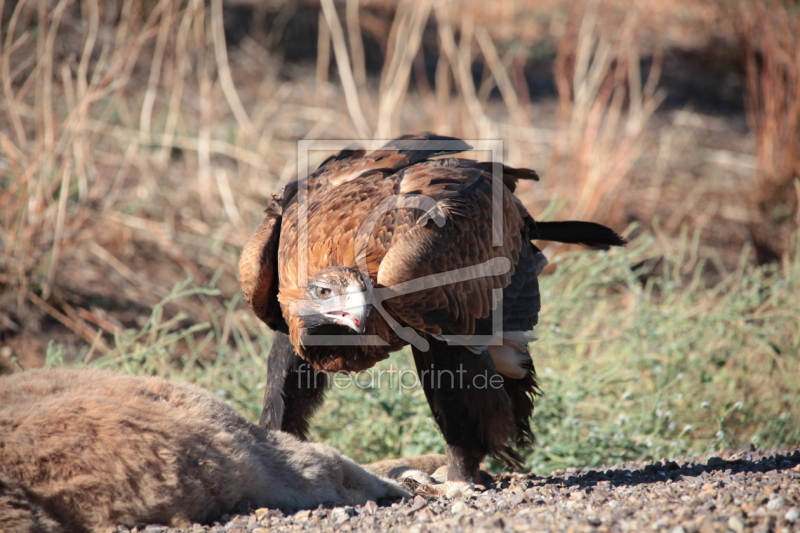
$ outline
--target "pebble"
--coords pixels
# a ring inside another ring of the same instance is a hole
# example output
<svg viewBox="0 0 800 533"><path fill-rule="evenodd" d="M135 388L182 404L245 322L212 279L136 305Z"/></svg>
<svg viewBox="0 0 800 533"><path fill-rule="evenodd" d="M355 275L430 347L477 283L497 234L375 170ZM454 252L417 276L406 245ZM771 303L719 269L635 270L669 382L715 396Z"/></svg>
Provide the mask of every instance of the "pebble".
<svg viewBox="0 0 800 533"><path fill-rule="evenodd" d="M743 533L745 526L741 519L735 516L732 516L728 519L727 524L728 528L736 533Z"/></svg>
<svg viewBox="0 0 800 533"><path fill-rule="evenodd" d="M369 515L373 515L377 512L378 508L378 506L376 502L371 500L364 505L364 509Z"/></svg>
<svg viewBox="0 0 800 533"><path fill-rule="evenodd" d="M765 508L769 511L776 511L783 507L785 503L785 499L781 496L771 497Z"/></svg>
<svg viewBox="0 0 800 533"><path fill-rule="evenodd" d="M466 514L469 510L469 506L462 501L458 501L452 505L451 510L453 514L458 515Z"/></svg>
<svg viewBox="0 0 800 533"><path fill-rule="evenodd" d="M306 520L310 518L312 514L312 510L301 510L293 515L293 519L299 521L301 521Z"/></svg>
<svg viewBox="0 0 800 533"><path fill-rule="evenodd" d="M336 508L331 511L330 517L335 523L340 524L350 519L350 515L345 508Z"/></svg>

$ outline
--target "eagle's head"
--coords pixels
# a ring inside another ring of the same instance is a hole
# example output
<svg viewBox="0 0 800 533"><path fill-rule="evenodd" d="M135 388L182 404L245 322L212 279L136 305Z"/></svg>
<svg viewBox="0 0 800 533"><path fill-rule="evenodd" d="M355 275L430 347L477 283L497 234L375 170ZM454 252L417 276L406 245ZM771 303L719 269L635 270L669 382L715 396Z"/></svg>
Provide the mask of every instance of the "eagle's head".
<svg viewBox="0 0 800 533"><path fill-rule="evenodd" d="M308 284L301 289L300 296L289 305L290 320L311 334L324 335L364 334L371 312L374 308L369 302L369 290L372 284L371 280L366 279L355 269L343 267L330 267L319 271L308 280Z"/></svg>

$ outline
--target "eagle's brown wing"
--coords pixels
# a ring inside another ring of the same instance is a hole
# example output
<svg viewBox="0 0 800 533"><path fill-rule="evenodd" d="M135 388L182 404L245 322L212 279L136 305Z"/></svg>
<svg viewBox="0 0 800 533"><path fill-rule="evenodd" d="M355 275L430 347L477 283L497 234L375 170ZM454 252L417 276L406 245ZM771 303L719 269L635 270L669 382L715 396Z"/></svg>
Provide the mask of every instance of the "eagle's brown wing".
<svg viewBox="0 0 800 533"><path fill-rule="evenodd" d="M380 149L367 154L362 150L344 150L325 160L316 171L307 177L289 184L282 195L283 223L278 251L280 288L278 299L284 309L299 297L302 289L299 277L300 259L300 214L305 211L306 250L304 251L308 276L330 266L355 267L356 242L366 219L382 200L395 194L400 174L417 163L431 157L468 150L470 146L460 139L424 134L405 136L390 142ZM304 189L306 207L301 210L300 189ZM390 224L382 224L378 228L391 231Z"/></svg>
<svg viewBox="0 0 800 533"><path fill-rule="evenodd" d="M402 209L386 214L382 223L391 226L391 231L377 234L368 247L368 264L372 271L378 261L376 278L379 288L388 288L400 293L386 302L386 308L398 321L428 334L473 335L476 331L476 321L487 317L498 302L493 301L493 289L500 289L509 285L519 259L522 246L529 246L524 237L522 217L510 191L490 174L481 163L456 159L445 159L418 163L403 170L397 193L403 195L422 195L435 200L439 210L433 209L424 214L418 209ZM493 244L493 222L496 216L500 230L498 246Z"/></svg>
<svg viewBox="0 0 800 533"><path fill-rule="evenodd" d="M309 262L316 263L329 254L344 255L349 267L354 254L365 253L369 274L381 287L393 287L413 280L432 281L434 286L402 294L387 301L386 309L398 320L428 334L473 334L476 320L488 317L493 308L492 289L508 287L516 267L524 238L523 217L528 214L511 193L518 179L538 179L534 171L457 159L428 160L428 158L469 149L469 145L457 139L428 135L402 137L367 155L363 150L343 150L327 159L307 178L310 213L326 213L323 217L309 218ZM288 329L278 301L296 299L300 288L296 286L297 196L299 181L291 182L268 207L265 218L247 242L239 262L240 282L246 299L258 317L274 329L284 331ZM367 218L365 225L374 229L356 240L365 215L385 196L390 195L420 195L433 200L437 208L426 214L418 208L381 210ZM497 248L492 245L493 192L497 194L497 213L501 217L502 243ZM491 172L501 167L503 185L492 178ZM446 217L442 228L436 224L437 213ZM404 284L398 288L408 291L414 288ZM429 221L419 225L420 217Z"/></svg>
<svg viewBox="0 0 800 533"><path fill-rule="evenodd" d="M278 246L282 221L281 197L276 195L265 211L265 217L250 237L244 247L238 264L240 283L245 299L255 314L272 329L288 333L288 327L284 319L277 301L278 285Z"/></svg>

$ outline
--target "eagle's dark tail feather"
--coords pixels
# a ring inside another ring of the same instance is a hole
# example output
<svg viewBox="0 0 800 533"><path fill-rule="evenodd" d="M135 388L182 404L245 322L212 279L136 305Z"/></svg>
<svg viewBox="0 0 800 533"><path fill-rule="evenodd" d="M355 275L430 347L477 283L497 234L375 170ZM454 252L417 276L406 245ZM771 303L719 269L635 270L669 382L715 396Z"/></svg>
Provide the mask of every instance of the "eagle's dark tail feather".
<svg viewBox="0 0 800 533"><path fill-rule="evenodd" d="M536 239L550 241L573 244L581 244L598 248L607 249L611 246L623 246L627 244L626 240L610 228L597 223L580 221L569 221L541 222L537 221L528 228L529 236L532 240Z"/></svg>

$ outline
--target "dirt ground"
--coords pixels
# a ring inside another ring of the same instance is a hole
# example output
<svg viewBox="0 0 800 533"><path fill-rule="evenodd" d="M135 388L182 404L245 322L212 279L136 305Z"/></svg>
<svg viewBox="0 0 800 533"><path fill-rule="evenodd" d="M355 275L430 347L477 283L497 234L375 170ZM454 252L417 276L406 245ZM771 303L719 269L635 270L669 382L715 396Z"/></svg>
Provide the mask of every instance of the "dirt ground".
<svg viewBox="0 0 800 533"><path fill-rule="evenodd" d="M659 531L674 533L759 532L790 533L800 531L800 449L773 452L752 450L734 452L726 451L700 458L665 460L654 463L628 463L611 466L606 469L557 471L545 478L519 474L501 474L489 485L466 488L448 497L436 498L419 495L399 502L368 502L365 506L326 508L285 513L279 510L259 509L244 514L224 517L224 522L207 525L195 524L191 529L183 530L147 526L146 533L190 531L235 531L261 533L268 531L375 531L402 530L411 532L444 531L525 531L600 532Z"/></svg>

